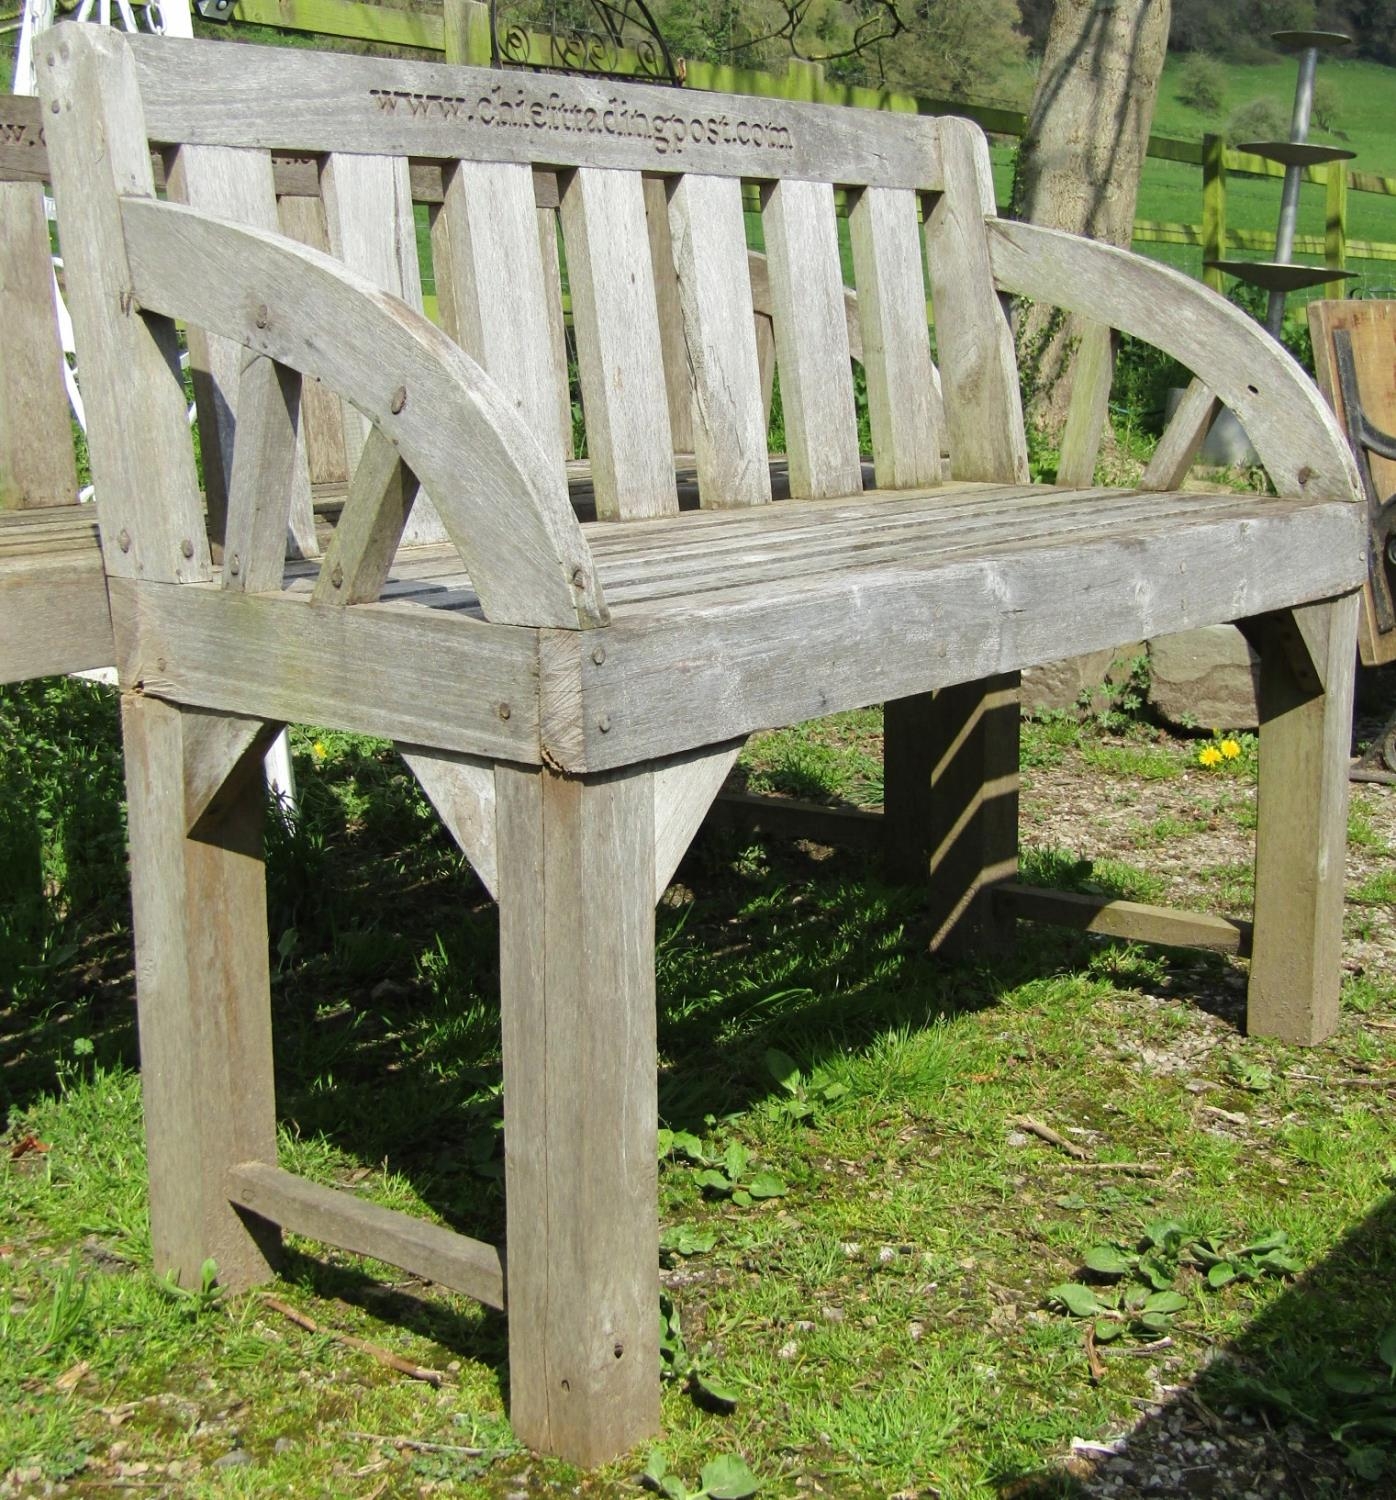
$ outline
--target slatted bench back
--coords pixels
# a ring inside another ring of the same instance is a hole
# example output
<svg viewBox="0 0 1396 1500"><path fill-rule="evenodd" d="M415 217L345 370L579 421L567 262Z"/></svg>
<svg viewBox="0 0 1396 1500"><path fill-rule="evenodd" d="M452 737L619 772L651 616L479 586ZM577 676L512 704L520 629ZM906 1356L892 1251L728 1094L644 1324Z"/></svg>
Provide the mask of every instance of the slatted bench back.
<svg viewBox="0 0 1396 1500"><path fill-rule="evenodd" d="M534 168L556 182L598 513L634 517L676 510L653 254L670 251L677 277L692 390L700 491L710 504L747 504L766 498L765 431L757 374L741 183L759 185L793 495L852 494L861 483L833 191L846 188L879 485L932 484L940 475L921 261L918 195L928 194L925 230L942 363L955 372L946 439L960 477L1018 478L1021 423L1006 325L997 305L979 221L994 208L981 135L970 125L763 100L697 95L634 85L309 54L137 41L136 61L151 138L176 141L191 204L254 222L276 223L267 148L303 153L318 190L328 249L411 305L422 305L412 199L432 201L434 283L460 344L515 397L543 447L559 463L567 452L555 344L549 321L556 253L546 217L541 235ZM281 224L315 241L315 205L286 196ZM347 423L345 443L350 468L361 445L361 423Z"/></svg>
<svg viewBox="0 0 1396 1500"><path fill-rule="evenodd" d="M141 37L128 40L149 144L163 150L167 196L205 213L322 246L368 280L419 310L424 302L416 204L430 221L431 271L445 327L496 384L531 435L536 460L563 485L570 425L567 373L559 351L558 228L572 313L596 513L603 518L656 518L677 513L673 430L688 415L703 506L750 506L771 499L759 320L755 325L743 193L759 195L764 266L783 410L790 495L801 499L855 494L863 487L835 194L845 203L878 488L931 486L944 478L943 451L955 479L1026 480L1027 462L1011 334L991 273L985 222L994 207L984 137L972 124L595 81ZM190 324L212 533L219 542L225 493L233 481L232 430L246 350ZM352 476L365 450L367 419L306 382L290 551L314 551L309 482ZM664 353L666 287L678 304L689 405L676 399ZM407 540L429 541L446 535L425 497L417 502ZM923 250L934 308L944 412L931 359ZM174 576L202 576L195 559Z"/></svg>

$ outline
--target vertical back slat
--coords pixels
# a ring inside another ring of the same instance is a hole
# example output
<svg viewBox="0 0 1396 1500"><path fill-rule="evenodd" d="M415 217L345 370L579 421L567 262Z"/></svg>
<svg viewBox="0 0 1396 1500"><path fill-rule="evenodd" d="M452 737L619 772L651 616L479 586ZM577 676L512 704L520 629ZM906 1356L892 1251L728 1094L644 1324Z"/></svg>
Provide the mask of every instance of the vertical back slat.
<svg viewBox="0 0 1396 1500"><path fill-rule="evenodd" d="M83 351L85 405L90 435L94 484L100 505L104 565L109 576L178 582L205 581L211 576L211 563L187 417L175 329L171 320L135 312L118 196L155 197L143 110L130 54L120 37L97 27L81 27L58 48L45 48L38 69L48 125L46 133L64 245L73 251L66 261L66 287L77 343ZM118 307L130 315L114 319Z"/></svg>
<svg viewBox="0 0 1396 1500"><path fill-rule="evenodd" d="M787 443L791 495L799 499L859 493L861 472L832 185L820 182L780 181L764 189L762 208L781 397Z"/></svg>
<svg viewBox="0 0 1396 1500"><path fill-rule="evenodd" d="M675 453L691 454L695 447L689 375L685 347L683 316L672 239L667 187L664 179L646 177L643 181L646 217L654 275L660 337L672 442Z"/></svg>
<svg viewBox="0 0 1396 1500"><path fill-rule="evenodd" d="M300 429L306 452L310 483L340 486L348 483L349 473L345 451L343 415L339 399L316 381L302 383ZM329 252L329 243L322 201L318 196L286 195L279 200L278 209L281 232L312 248Z"/></svg>
<svg viewBox="0 0 1396 1500"><path fill-rule="evenodd" d="M75 503L78 489L53 285L49 232L40 182L0 182L0 333L4 346L0 364L0 508L25 508Z"/></svg>
<svg viewBox="0 0 1396 1500"><path fill-rule="evenodd" d="M940 480L941 416L930 352L916 200L913 192L869 187L852 199L849 217L877 486L891 488L934 484Z"/></svg>
<svg viewBox="0 0 1396 1500"><path fill-rule="evenodd" d="M548 458L561 472L565 455L555 383L556 373L550 334L532 174L527 165L504 163L459 163L449 174L438 229L444 220L444 239L438 233L436 277L447 298L455 327L447 330L498 384L520 412Z"/></svg>
<svg viewBox="0 0 1396 1500"><path fill-rule="evenodd" d="M736 507L767 502L771 497L765 414L754 324L740 180L691 175L680 178L672 189L669 212L686 347L687 385L691 385L692 431L701 502L704 507Z"/></svg>
<svg viewBox="0 0 1396 1500"><path fill-rule="evenodd" d="M279 224L270 156L263 150L185 144L171 153L167 187L170 198L206 212L276 232ZM233 341L208 335L192 326L187 333L196 402L199 410L205 489L211 537L219 544L224 540L234 459L238 389L246 352ZM293 554L315 555L316 547L308 470L303 459L289 471L293 488L287 513L287 547Z"/></svg>
<svg viewBox="0 0 1396 1500"><path fill-rule="evenodd" d="M1015 352L1007 312L993 282L984 220L996 212L987 148L981 131L969 122L948 117L940 122L944 191L934 197L926 213L925 230L952 475L960 480L1026 482L1029 478L1026 441Z"/></svg>
<svg viewBox="0 0 1396 1500"><path fill-rule="evenodd" d="M546 302L546 311L554 369L553 385L559 405L559 422L563 435L563 452L567 459L574 457L571 391L564 308L562 297L561 266L558 245L558 213L556 207L540 205L537 209L538 234Z"/></svg>
<svg viewBox="0 0 1396 1500"><path fill-rule="evenodd" d="M331 153L325 157L321 171L321 186L331 253L354 270L419 312L424 305L407 159L399 157ZM446 541L447 532L424 494L418 496L402 540L411 543ZM367 420L351 408L344 407L344 440L349 469L356 467L366 438Z"/></svg>
<svg viewBox="0 0 1396 1500"><path fill-rule="evenodd" d="M583 167L570 175L561 194L561 209L588 443L598 517L633 519L676 513L678 507L658 320L642 185L639 173Z"/></svg>

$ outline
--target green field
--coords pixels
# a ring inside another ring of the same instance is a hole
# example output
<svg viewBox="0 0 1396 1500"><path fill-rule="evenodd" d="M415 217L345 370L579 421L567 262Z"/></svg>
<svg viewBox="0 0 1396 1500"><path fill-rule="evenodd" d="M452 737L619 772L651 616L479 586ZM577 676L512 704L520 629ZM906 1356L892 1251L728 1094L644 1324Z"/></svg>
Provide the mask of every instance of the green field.
<svg viewBox="0 0 1396 1500"><path fill-rule="evenodd" d="M1326 58L1320 62L1319 84L1338 100L1333 130L1312 129L1311 140L1355 150L1354 170L1396 177L1396 129L1392 120L1396 99L1396 70L1373 63ZM1178 96L1184 60L1174 56L1165 67L1155 115L1154 134L1197 141L1205 133L1225 134L1229 116L1250 101L1270 97L1286 116L1292 104L1297 64L1287 57L1262 65L1221 65L1225 81L1221 108L1207 115L1184 105ZM1182 163L1149 159L1142 176L1137 218L1194 225L1201 221L1201 168ZM1226 217L1229 228L1273 231L1280 201L1280 180L1229 176ZM1396 197L1352 192L1349 197L1348 239L1396 243ZM1373 296L1396 287L1396 262L1353 260L1350 267L1362 274L1352 288ZM1324 189L1307 185L1301 193L1299 234L1323 235L1325 219ZM1141 244L1138 249L1196 276L1200 271L1201 252L1193 247ZM1034 80L1027 69L1001 81L1002 101L1025 108ZM1001 201L1007 201L1012 171L1012 148L1007 143L995 149L996 180Z"/></svg>

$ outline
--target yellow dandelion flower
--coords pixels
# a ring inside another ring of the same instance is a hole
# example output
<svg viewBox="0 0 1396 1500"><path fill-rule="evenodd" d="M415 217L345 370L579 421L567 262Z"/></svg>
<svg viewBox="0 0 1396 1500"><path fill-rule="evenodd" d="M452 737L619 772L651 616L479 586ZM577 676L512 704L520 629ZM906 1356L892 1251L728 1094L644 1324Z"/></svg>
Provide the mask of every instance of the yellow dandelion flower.
<svg viewBox="0 0 1396 1500"><path fill-rule="evenodd" d="M322 741L318 740L312 744L312 755L315 761L323 761L327 755L327 750L325 745Z"/></svg>
<svg viewBox="0 0 1396 1500"><path fill-rule="evenodd" d="M1218 749L1216 745L1209 744L1199 752L1198 759L1200 764L1209 768L1220 764L1223 758L1222 751Z"/></svg>
<svg viewBox="0 0 1396 1500"><path fill-rule="evenodd" d="M1229 738L1222 741L1219 748L1222 756L1228 760L1233 760L1239 757L1242 752L1240 744L1234 739Z"/></svg>

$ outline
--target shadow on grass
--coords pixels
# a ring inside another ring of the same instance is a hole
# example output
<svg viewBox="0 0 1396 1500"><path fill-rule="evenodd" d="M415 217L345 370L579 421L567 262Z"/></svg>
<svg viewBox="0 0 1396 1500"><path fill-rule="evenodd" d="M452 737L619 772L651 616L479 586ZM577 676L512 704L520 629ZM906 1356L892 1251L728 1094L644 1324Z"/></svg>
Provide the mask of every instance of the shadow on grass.
<svg viewBox="0 0 1396 1500"><path fill-rule="evenodd" d="M1117 1454L1073 1461L1080 1474L1056 1470L1000 1476L997 1488L1003 1500L1078 1500L1088 1496L1152 1494L1198 1498L1252 1493L1261 1500L1326 1500L1336 1496L1390 1497L1396 1490L1396 1394L1392 1370L1377 1352L1380 1339L1396 1319L1396 1196L1388 1198L1342 1239L1329 1254L1276 1300L1192 1382L1139 1422ZM1239 1489L1218 1488L1223 1473L1249 1476Z"/></svg>
<svg viewBox="0 0 1396 1500"><path fill-rule="evenodd" d="M399 1174L452 1227L488 1241L502 1238L497 933L495 910L391 750L357 741L300 748L300 822L269 821L268 895L279 1118L302 1143L333 1143L332 1175L353 1161ZM705 1119L746 1109L775 1093L764 1050L779 1045L811 1070L900 1026L915 1027L990 1007L1031 976L1078 970L1107 944L1056 930L1024 928L1018 952L977 967L949 965L926 953L928 933L918 892L881 884L869 859L825 859L811 846L775 846L710 829L688 855L657 921L661 1116L668 1126L701 1130ZM78 1042L89 1042L99 1063L135 1062L129 928L113 695L72 685L37 685L0 703L13 752L3 771L0 877L10 900L0 943L2 1104L15 1109L52 1088ZM1162 1442L1199 1430L1289 1474L1284 1428L1300 1417L1323 1431L1345 1421L1336 1392L1326 1394L1321 1370L1340 1359L1373 1365L1373 1338L1394 1314L1388 1296L1396 1219L1387 1205L1256 1323L1226 1361L1146 1425L1137 1443ZM328 1262L291 1254L284 1272L322 1296L353 1302L502 1372L506 1358L502 1318L473 1321ZM1242 1008L1221 960L1189 958L1177 968L1179 993L1237 1026ZM1006 1476L1004 1495L1042 1497L1092 1493L1069 1474ZM1241 1398L1268 1415L1274 1431L1225 1414ZM1038 874L1062 885L1084 877L1079 869ZM1348 1483L1336 1448L1327 1461L1335 1484ZM1308 1495L1301 1479L1273 1495Z"/></svg>

